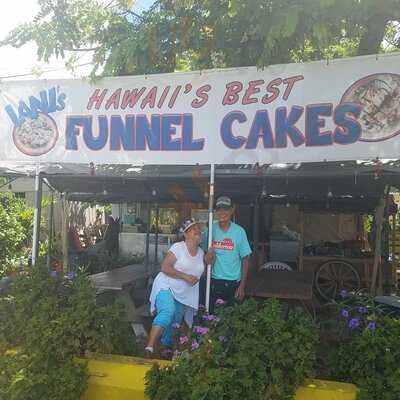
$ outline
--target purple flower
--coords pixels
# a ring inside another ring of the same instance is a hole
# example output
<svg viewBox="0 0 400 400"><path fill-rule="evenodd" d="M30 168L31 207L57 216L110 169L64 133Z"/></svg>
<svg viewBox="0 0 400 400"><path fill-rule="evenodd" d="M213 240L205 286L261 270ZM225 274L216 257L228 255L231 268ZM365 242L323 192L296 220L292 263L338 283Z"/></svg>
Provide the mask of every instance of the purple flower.
<svg viewBox="0 0 400 400"><path fill-rule="evenodd" d="M349 292L347 290L343 289L342 291L341 289L340 296L344 299L348 297L349 297Z"/></svg>
<svg viewBox="0 0 400 400"><path fill-rule="evenodd" d="M206 327L202 327L204 328L199 332L201 335L205 335L208 334L209 330L210 329Z"/></svg>
<svg viewBox="0 0 400 400"><path fill-rule="evenodd" d="M197 341L198 340L193 340L191 346L191 350L195 350L199 348L200 345L199 344Z"/></svg>
<svg viewBox="0 0 400 400"><path fill-rule="evenodd" d="M167 348L168 349L163 349L160 353L160 354L162 357L166 357L172 354L174 352L171 349Z"/></svg>
<svg viewBox="0 0 400 400"><path fill-rule="evenodd" d="M53 278L57 278L58 276L58 275L57 271L54 270L50 272L50 276Z"/></svg>
<svg viewBox="0 0 400 400"><path fill-rule="evenodd" d="M348 310L344 309L342 309L341 313L342 317L347 318L349 317L349 313Z"/></svg>
<svg viewBox="0 0 400 400"><path fill-rule="evenodd" d="M187 336L181 336L179 340L181 345L183 345L187 343L188 343L189 339Z"/></svg>
<svg viewBox="0 0 400 400"><path fill-rule="evenodd" d="M224 336L219 336L218 339L221 343L228 341L226 340L228 339Z"/></svg>
<svg viewBox="0 0 400 400"><path fill-rule="evenodd" d="M176 323L173 323L172 326L172 328L177 329L179 329L180 328L180 324Z"/></svg>
<svg viewBox="0 0 400 400"><path fill-rule="evenodd" d="M69 280L74 280L76 277L76 273L73 271L71 271L67 273L66 278Z"/></svg>
<svg viewBox="0 0 400 400"><path fill-rule="evenodd" d="M368 312L367 307L363 306L362 307L358 307L358 312L361 314L366 314Z"/></svg>
<svg viewBox="0 0 400 400"><path fill-rule="evenodd" d="M367 329L370 331L375 331L376 329L376 322L372 321L373 322L369 322L367 326Z"/></svg>
<svg viewBox="0 0 400 400"><path fill-rule="evenodd" d="M360 322L359 318L354 318L350 320L348 325L350 329L357 329L359 327L360 323Z"/></svg>
<svg viewBox="0 0 400 400"><path fill-rule="evenodd" d="M216 300L215 304L218 305L224 305L225 303L226 302L222 299L220 298Z"/></svg>
<svg viewBox="0 0 400 400"><path fill-rule="evenodd" d="M201 326L194 326L193 328L193 332L198 334L203 335L207 334L209 332L209 328Z"/></svg>
<svg viewBox="0 0 400 400"><path fill-rule="evenodd" d="M203 319L207 321L212 321L216 320L217 317L215 315L209 314L210 315L206 314L204 316L203 314Z"/></svg>
<svg viewBox="0 0 400 400"><path fill-rule="evenodd" d="M199 304L198 309L201 310L205 310L205 306L203 304Z"/></svg>

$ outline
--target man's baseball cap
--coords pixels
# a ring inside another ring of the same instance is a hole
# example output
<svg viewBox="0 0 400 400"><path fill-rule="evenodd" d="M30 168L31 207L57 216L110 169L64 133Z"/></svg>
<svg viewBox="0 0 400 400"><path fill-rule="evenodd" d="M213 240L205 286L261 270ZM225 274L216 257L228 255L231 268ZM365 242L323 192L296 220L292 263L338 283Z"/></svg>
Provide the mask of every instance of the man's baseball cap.
<svg viewBox="0 0 400 400"><path fill-rule="evenodd" d="M216 206L215 204L216 209L220 208L224 208L229 209L227 208L232 208L232 202L230 198L226 196L220 196L216 201Z"/></svg>

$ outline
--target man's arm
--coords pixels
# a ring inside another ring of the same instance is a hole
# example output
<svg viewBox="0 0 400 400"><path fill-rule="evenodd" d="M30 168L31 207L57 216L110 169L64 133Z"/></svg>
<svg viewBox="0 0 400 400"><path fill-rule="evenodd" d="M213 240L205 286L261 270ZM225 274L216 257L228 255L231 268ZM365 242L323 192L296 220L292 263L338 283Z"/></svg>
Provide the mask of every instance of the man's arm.
<svg viewBox="0 0 400 400"><path fill-rule="evenodd" d="M242 227L241 232L241 238L239 246L239 253L241 257L241 279L240 284L237 290L236 289L235 297L239 299L240 301L244 299L245 295L245 288L247 280L250 262L249 261L251 253L251 249L249 244L245 230Z"/></svg>
<svg viewBox="0 0 400 400"><path fill-rule="evenodd" d="M249 256L247 256L241 259L241 279L240 284L236 291L235 296L237 298L241 301L244 299L245 295L245 288L247 280L249 268Z"/></svg>
<svg viewBox="0 0 400 400"><path fill-rule="evenodd" d="M247 256L242 259L241 283L242 281L244 286L245 286L247 281L248 274L250 262L249 261L249 256Z"/></svg>

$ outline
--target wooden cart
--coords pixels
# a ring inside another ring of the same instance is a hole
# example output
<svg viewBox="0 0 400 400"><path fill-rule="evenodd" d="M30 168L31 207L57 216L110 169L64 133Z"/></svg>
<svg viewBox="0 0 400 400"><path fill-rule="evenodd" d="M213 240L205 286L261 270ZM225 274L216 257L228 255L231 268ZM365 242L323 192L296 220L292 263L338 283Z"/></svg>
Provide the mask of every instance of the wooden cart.
<svg viewBox="0 0 400 400"><path fill-rule="evenodd" d="M314 287L316 291L323 299L328 300L337 298L342 290L351 291L356 291L363 287L369 287L373 262L373 257L368 257L358 258L354 257L310 256L303 256L302 260L299 264L301 271L314 274Z"/></svg>

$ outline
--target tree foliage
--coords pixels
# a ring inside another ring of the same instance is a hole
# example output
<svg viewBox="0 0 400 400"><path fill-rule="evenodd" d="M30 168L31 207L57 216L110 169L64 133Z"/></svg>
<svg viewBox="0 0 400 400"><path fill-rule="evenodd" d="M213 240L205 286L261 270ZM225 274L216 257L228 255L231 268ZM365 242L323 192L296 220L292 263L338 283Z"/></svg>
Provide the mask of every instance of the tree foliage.
<svg viewBox="0 0 400 400"><path fill-rule="evenodd" d="M47 61L51 56L64 57L89 49L93 50L94 74L115 75L158 73L182 70L257 65L261 67L271 64L368 54L394 50L400 46L399 24L400 18L400 0L168 0L157 0L149 10L138 16L134 11L134 1L116 0L107 2L99 0L40 0L40 12L31 23L23 24L11 32L2 43L18 47L33 40L38 46L38 57Z"/></svg>
<svg viewBox="0 0 400 400"><path fill-rule="evenodd" d="M33 219L33 209L27 207L23 200L16 198L13 193L2 192L0 196L0 277L4 274L8 267L20 257L25 254L25 249L29 244Z"/></svg>

